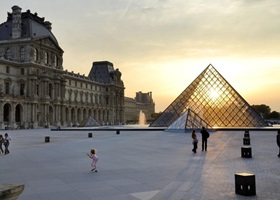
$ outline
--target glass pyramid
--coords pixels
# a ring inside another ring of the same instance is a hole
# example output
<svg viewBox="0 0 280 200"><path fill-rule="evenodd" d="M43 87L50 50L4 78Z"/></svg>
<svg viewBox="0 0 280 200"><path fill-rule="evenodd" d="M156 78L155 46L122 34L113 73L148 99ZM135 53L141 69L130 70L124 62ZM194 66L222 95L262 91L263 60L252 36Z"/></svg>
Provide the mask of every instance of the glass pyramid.
<svg viewBox="0 0 280 200"><path fill-rule="evenodd" d="M167 128L167 130L180 130L193 129L197 129L202 127L208 128L209 126L206 122L195 113L189 109L187 109L182 115Z"/></svg>
<svg viewBox="0 0 280 200"><path fill-rule="evenodd" d="M210 127L261 127L268 126L264 120L245 100L223 77L214 67L210 64L165 110L162 114L155 119L150 125L150 127L169 127L172 123L173 129L176 123L181 124L181 122L175 122L189 110L197 116L199 116ZM196 124L192 125L189 121L184 123L187 128L195 128Z"/></svg>
<svg viewBox="0 0 280 200"><path fill-rule="evenodd" d="M90 127L101 126L99 122L91 116L89 116L89 117L85 119L80 123L79 127Z"/></svg>

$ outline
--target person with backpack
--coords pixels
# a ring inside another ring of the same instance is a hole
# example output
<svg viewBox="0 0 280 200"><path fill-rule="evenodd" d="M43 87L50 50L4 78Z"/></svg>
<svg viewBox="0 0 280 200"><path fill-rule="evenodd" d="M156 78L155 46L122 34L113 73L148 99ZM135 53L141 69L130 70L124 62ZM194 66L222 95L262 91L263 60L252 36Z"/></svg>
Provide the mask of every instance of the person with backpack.
<svg viewBox="0 0 280 200"><path fill-rule="evenodd" d="M210 135L209 132L204 128L206 127L202 127L202 130L200 131L202 135L202 151L207 151L207 139L208 139Z"/></svg>

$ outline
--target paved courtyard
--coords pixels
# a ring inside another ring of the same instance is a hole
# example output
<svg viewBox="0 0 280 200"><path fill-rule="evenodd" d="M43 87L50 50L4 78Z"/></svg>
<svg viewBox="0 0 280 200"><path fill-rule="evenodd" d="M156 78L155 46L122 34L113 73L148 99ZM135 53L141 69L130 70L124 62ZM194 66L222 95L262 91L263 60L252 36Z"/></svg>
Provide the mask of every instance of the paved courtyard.
<svg viewBox="0 0 280 200"><path fill-rule="evenodd" d="M208 142L208 152L201 152L201 137L198 132L199 146L197 155L192 153L191 133L179 133L159 131L121 131L118 136L115 131L93 131L93 138L88 138L89 131L51 131L47 129L35 129L31 130L15 130L1 131L1 135L7 131L12 138L9 155L0 155L0 183L25 184L25 189L18 200L149 200L186 200L263 199L275 200L280 198L280 160L277 156L278 150L276 143L276 131L250 131L252 154L253 158L241 158L241 147L243 143L244 131L222 131L212 132ZM248 197L235 194L235 181L234 174L241 172L252 173L256 175L256 196ZM99 157L98 166L98 172L91 172L90 160L86 155L91 148L96 148ZM50 135L50 142L45 144L44 137Z"/></svg>

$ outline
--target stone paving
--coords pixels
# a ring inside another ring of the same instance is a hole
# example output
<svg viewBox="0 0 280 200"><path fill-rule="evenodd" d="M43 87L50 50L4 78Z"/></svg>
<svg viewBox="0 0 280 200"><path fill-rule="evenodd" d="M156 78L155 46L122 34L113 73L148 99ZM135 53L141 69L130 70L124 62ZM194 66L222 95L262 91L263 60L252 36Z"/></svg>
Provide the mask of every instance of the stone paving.
<svg viewBox="0 0 280 200"><path fill-rule="evenodd" d="M199 141L197 154L192 153L192 142L190 133L182 133L158 131L121 131L118 136L115 131L94 131L92 139L87 136L90 131L51 131L47 129L34 129L30 130L15 130L1 131L1 135L7 131L12 138L9 155L0 155L0 183L25 184L25 189L18 200L144 200L190 200L249 199L264 199L275 200L280 198L280 160L277 156L278 150L276 143L276 131L250 131L252 158L241 158L241 148L243 144L244 131L222 131L212 132L208 142L208 152L201 152L201 136L197 133ZM235 180L234 173L246 172L256 174L256 196L247 197L235 194ZM91 148L96 148L99 157L97 173L91 172L90 160L86 155ZM44 136L50 136L50 143L45 143Z"/></svg>

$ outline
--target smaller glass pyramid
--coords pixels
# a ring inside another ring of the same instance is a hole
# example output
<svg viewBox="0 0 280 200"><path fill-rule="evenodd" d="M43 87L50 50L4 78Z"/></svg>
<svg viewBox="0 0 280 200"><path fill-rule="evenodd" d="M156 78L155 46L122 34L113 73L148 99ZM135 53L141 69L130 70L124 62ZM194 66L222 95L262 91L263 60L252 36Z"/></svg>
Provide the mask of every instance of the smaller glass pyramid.
<svg viewBox="0 0 280 200"><path fill-rule="evenodd" d="M209 126L206 122L195 113L189 109L187 109L182 115L167 128L167 130L179 130L194 129L198 129L202 127L208 128Z"/></svg>
<svg viewBox="0 0 280 200"><path fill-rule="evenodd" d="M80 123L79 127L90 127L101 126L99 122L91 116L89 116L89 117L85 119Z"/></svg>
<svg viewBox="0 0 280 200"><path fill-rule="evenodd" d="M183 115L187 115L186 127L191 128L195 128L200 123L196 123L196 116L211 127L261 127L268 126L264 120L245 100L223 77L214 67L210 64L164 111L161 115L156 118L150 125L150 127L168 127L172 124L173 129L177 123L179 127L185 122L177 121L181 116L185 119ZM188 110L189 113L184 113Z"/></svg>

